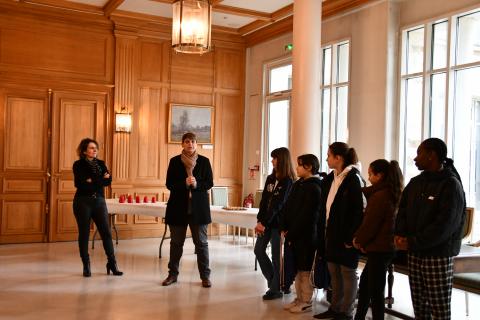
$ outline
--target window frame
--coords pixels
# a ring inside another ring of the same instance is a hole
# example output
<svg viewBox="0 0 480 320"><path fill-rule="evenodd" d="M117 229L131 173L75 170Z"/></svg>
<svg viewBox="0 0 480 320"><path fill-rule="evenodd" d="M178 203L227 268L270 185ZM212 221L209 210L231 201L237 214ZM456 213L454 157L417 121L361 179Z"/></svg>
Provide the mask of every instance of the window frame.
<svg viewBox="0 0 480 320"><path fill-rule="evenodd" d="M322 44L321 51L321 77L320 90L321 118L320 123L321 127L320 140L320 169L325 172L329 171L326 161L326 146L338 140L338 105L338 88L347 87L347 103L346 107L347 111L346 122L346 138L344 142L348 143L349 137L349 123L351 95L351 83L352 43L350 38L343 38L341 39ZM339 55L340 53L339 47L348 43L348 60L347 81L338 82L340 63ZM325 56L325 50L331 49L330 72L330 78L328 84L324 84ZM328 121L324 122L324 91L329 90L329 102ZM328 123L328 133L324 138L324 132L323 122Z"/></svg>
<svg viewBox="0 0 480 320"><path fill-rule="evenodd" d="M269 169L270 155L268 154L269 150L269 139L268 135L269 121L269 104L278 101L288 100L289 107L288 130L288 143L290 145L291 137L290 122L291 114L292 89L283 90L271 93L270 90L270 78L271 70L289 65L293 66L291 54L278 58L265 63L263 67L263 84L262 119L262 132L261 155L261 172L260 174L261 178L259 182L261 189L267 176L270 174ZM289 149L289 145L285 146Z"/></svg>

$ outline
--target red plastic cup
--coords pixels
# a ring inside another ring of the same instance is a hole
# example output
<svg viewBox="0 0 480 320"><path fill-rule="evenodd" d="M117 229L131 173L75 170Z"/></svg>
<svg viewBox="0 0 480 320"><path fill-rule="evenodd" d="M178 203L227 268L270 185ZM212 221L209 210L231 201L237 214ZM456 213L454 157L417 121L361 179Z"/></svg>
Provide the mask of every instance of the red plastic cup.
<svg viewBox="0 0 480 320"><path fill-rule="evenodd" d="M125 201L125 196L124 195L120 195L119 202L120 203L124 203Z"/></svg>
<svg viewBox="0 0 480 320"><path fill-rule="evenodd" d="M155 196L152 196L151 201L153 203L157 202L156 201L156 200Z"/></svg>
<svg viewBox="0 0 480 320"><path fill-rule="evenodd" d="M140 196L138 195L135 197L135 201L136 203L140 203Z"/></svg>
<svg viewBox="0 0 480 320"><path fill-rule="evenodd" d="M146 203L148 203L148 197L146 196L144 196L143 202Z"/></svg>
<svg viewBox="0 0 480 320"><path fill-rule="evenodd" d="M133 199L132 195L128 195L127 201L129 202L127 203L133 203Z"/></svg>

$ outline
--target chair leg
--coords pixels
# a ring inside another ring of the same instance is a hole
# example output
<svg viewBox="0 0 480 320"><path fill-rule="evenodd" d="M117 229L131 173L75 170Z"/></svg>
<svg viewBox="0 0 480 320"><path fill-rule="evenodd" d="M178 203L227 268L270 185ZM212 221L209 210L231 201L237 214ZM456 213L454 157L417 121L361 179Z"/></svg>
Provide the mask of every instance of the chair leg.
<svg viewBox="0 0 480 320"><path fill-rule="evenodd" d="M465 297L466 311L466 315L468 318L469 314L469 304L468 293L469 292L465 291Z"/></svg>

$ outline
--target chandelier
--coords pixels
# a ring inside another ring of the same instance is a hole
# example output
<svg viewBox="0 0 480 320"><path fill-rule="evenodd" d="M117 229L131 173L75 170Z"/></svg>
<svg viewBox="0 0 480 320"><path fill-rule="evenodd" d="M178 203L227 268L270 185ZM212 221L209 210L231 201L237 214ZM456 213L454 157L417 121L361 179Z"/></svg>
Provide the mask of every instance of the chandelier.
<svg viewBox="0 0 480 320"><path fill-rule="evenodd" d="M202 54L211 50L211 5L210 0L175 0L172 5L173 9L172 22L172 46L176 52L179 52L193 54Z"/></svg>

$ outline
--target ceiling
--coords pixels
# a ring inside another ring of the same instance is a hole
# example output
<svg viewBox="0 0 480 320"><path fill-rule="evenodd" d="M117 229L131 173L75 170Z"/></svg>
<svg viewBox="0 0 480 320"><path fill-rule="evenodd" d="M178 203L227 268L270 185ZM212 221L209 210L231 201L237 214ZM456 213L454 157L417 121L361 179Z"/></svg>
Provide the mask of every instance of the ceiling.
<svg viewBox="0 0 480 320"><path fill-rule="evenodd" d="M282 23L291 29L291 18L293 14L293 0L209 0L212 4L212 22L215 29L244 36L249 36L266 27L278 23ZM172 0L13 0L15 1L65 9L104 15L108 18L113 15L128 16L150 20L160 19L164 21L172 17ZM322 17L330 16L361 5L373 0L323 0Z"/></svg>
<svg viewBox="0 0 480 320"><path fill-rule="evenodd" d="M267 25L292 15L293 11L293 0L210 0L213 5L212 24L223 29L231 29L241 35L245 35ZM171 4L174 0L20 0L20 2L25 2L87 12L98 13L103 11L107 17L113 14L130 15L138 17L147 16L149 19L157 17L171 19L172 15L172 8Z"/></svg>

